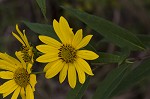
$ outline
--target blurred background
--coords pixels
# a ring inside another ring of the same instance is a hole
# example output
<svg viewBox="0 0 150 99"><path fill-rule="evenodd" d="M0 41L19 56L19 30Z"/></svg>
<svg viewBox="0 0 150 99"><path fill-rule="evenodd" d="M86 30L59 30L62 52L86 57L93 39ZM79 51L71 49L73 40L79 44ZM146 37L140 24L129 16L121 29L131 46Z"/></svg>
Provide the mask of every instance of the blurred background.
<svg viewBox="0 0 150 99"><path fill-rule="evenodd" d="M12 36L12 31L16 32L14 25L18 23L21 30L25 29L29 40L34 47L41 42L38 39L38 35L27 28L21 21L25 20L36 23L41 23L52 24L53 19L59 20L60 16L64 16L68 21L74 32L81 28L82 28L85 34L95 33L93 39L92 39L95 44L96 49L101 52L113 53L119 50L115 45L106 41L94 31L93 31L88 27L84 24L64 11L60 6L67 6L79 9L89 13L95 15L99 16L121 26L134 33L142 40L143 35L150 35L150 0L46 0L47 12L46 14L48 21L45 20L38 5L35 0L0 0L0 52L6 52L13 56L15 51L20 49L21 44ZM63 84L59 84L58 80L58 76L48 80L44 78L44 74L41 75L37 75L38 82L36 86L35 99L64 99L71 88L70 88L66 79ZM147 79L137 84L131 88L120 93L116 96L112 99L150 99L150 80ZM95 76L91 80L89 86L85 92L83 99L91 99L99 81L103 80L108 73L117 65L115 64L111 64L107 65L103 65L94 71ZM37 63L32 67L38 71L43 69L44 65ZM146 53L136 52L131 53L131 57L141 57ZM10 95L5 99L10 99L11 95ZM150 46L150 43L145 45Z"/></svg>

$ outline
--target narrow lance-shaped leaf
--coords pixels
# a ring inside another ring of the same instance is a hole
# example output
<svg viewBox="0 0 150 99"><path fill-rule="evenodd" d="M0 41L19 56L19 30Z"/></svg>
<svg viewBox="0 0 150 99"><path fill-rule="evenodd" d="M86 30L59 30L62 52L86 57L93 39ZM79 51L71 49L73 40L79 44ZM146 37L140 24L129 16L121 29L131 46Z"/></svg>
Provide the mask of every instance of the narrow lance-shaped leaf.
<svg viewBox="0 0 150 99"><path fill-rule="evenodd" d="M112 96L113 96L122 91L130 87L139 82L145 78L149 76L150 76L150 59L146 59L148 60L143 61L138 67L128 73L128 76L127 74L118 86L113 92L111 95Z"/></svg>
<svg viewBox="0 0 150 99"><path fill-rule="evenodd" d="M150 48L150 35L149 35L140 34L136 36L139 37L139 38L147 48Z"/></svg>
<svg viewBox="0 0 150 99"><path fill-rule="evenodd" d="M110 22L102 18L92 15L89 14L75 9L64 7L63 8L72 15L76 17L83 22L96 31L102 35L107 39L110 41L111 41L117 45L121 47L127 47L133 50L141 50L145 49L144 45L141 42L137 37L130 32Z"/></svg>
<svg viewBox="0 0 150 99"><path fill-rule="evenodd" d="M115 90L122 80L126 72L129 65L130 64L125 64L121 65L122 66L116 68L111 72L109 73L105 79L101 82L100 82L98 87L97 88L95 93L94 94L93 99L110 99L110 97L111 93Z"/></svg>
<svg viewBox="0 0 150 99"><path fill-rule="evenodd" d="M22 22L33 31L36 33L43 35L49 36L54 38L58 40L58 37L57 37L55 32L54 31L52 26L51 25L43 24L36 23L32 23L25 21Z"/></svg>
<svg viewBox="0 0 150 99"><path fill-rule="evenodd" d="M40 8L45 19L47 22L46 13L46 0L36 0L36 1L38 4Z"/></svg>
<svg viewBox="0 0 150 99"><path fill-rule="evenodd" d="M97 59L90 62L94 63L118 63L120 60L120 56L113 54L105 53L99 52L101 53L98 53L100 57Z"/></svg>
<svg viewBox="0 0 150 99"><path fill-rule="evenodd" d="M118 65L122 64L130 54L130 50L127 48L122 48L120 54L121 54L120 57Z"/></svg>

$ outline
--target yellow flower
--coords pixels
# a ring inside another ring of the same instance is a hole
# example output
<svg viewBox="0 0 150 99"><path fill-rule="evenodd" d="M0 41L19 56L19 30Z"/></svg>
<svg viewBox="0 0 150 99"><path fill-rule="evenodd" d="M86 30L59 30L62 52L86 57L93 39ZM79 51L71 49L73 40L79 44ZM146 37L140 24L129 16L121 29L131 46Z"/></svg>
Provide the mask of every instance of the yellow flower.
<svg viewBox="0 0 150 99"><path fill-rule="evenodd" d="M31 46L30 45L27 38L25 34L25 30L23 30L23 34L19 29L17 23L16 25L16 29L19 35L19 36L13 32L12 33L15 38L22 44L21 52L22 54L22 58L23 58L25 62L33 63L34 62L33 59L34 55L33 51L33 47Z"/></svg>
<svg viewBox="0 0 150 99"><path fill-rule="evenodd" d="M14 53L16 54L16 55L19 60L16 59L12 57L5 53L0 53L0 69L4 70L2 71L0 71L0 78L5 79L6 79L10 80L6 82L0 86L0 93L3 94L3 98L7 96L13 92L13 94L11 98L12 99L17 99L17 98L19 94L19 92L22 98L23 99L34 99L34 95L33 92L35 91L35 87L34 89L36 82L37 84L36 80L36 76L35 74L31 74L31 70L32 64L28 63L25 63L21 56L19 55L22 53L18 52Z"/></svg>
<svg viewBox="0 0 150 99"><path fill-rule="evenodd" d="M74 34L69 26L68 22L67 21L64 17L60 17L60 19L58 23L55 19L53 22L53 26L56 33L62 43L58 42L58 41L50 37L46 36L39 36L39 39L44 43L46 44L40 45L39 45L36 47L39 51L44 53L45 54L41 56L36 59L39 62L45 63L49 62L48 63L45 67L44 70L46 73L46 78L51 78L58 74L59 72L59 80L61 84L65 79L68 73L68 80L69 84L73 89L76 85L76 72L77 72L79 80L79 81L82 85L85 81L85 77L86 79L85 73L87 73L89 75L94 75L89 65L85 60L93 60L99 57L97 54L91 51L87 50L78 50L81 48L85 47L89 42L92 37L92 35L87 35L86 37L82 38L82 29L79 30Z"/></svg>

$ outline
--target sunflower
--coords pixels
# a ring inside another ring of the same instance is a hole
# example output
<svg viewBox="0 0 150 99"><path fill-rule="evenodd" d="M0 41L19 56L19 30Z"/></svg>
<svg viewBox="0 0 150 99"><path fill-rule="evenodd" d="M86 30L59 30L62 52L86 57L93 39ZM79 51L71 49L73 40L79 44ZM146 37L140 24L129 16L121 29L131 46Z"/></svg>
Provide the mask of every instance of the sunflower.
<svg viewBox="0 0 150 99"><path fill-rule="evenodd" d="M43 63L49 63L45 66L44 71L45 73L46 71L46 78L51 78L58 74L59 72L59 80L61 84L65 79L68 73L68 80L69 84L73 89L76 85L76 75L78 74L79 81L82 85L84 83L86 78L85 73L89 75L94 75L89 65L85 60L93 60L99 57L97 54L91 51L87 50L78 50L81 48L85 47L89 42L92 37L92 35L88 35L83 38L82 37L82 29L79 30L74 34L67 21L64 17L60 17L60 19L58 23L55 19L53 22L53 26L55 31L57 35L61 41L61 43L58 41L50 37L40 35L39 38L44 44L36 46L37 49L44 54L36 59L36 61Z"/></svg>
<svg viewBox="0 0 150 99"><path fill-rule="evenodd" d="M22 57L25 62L33 63L34 62L33 59L34 55L33 51L33 47L31 46L30 45L27 38L25 34L25 30L23 30L23 34L19 29L17 23L16 25L16 29L19 35L19 36L13 32L12 33L15 38L22 44L21 51L20 52L22 53Z"/></svg>
<svg viewBox="0 0 150 99"><path fill-rule="evenodd" d="M5 53L0 53L0 69L3 71L0 71L0 78L8 80L10 80L6 82L0 86L0 93L3 94L3 98L4 98L13 92L13 94L11 98L12 99L17 99L17 98L19 94L19 92L22 98L23 99L34 99L34 94L33 94L35 90L35 87L34 89L36 82L37 84L36 80L36 76L35 74L31 74L31 70L32 64L28 63L25 63L21 56L20 55L21 53L19 52L17 52L15 53L17 57L19 60L16 59L12 57Z"/></svg>

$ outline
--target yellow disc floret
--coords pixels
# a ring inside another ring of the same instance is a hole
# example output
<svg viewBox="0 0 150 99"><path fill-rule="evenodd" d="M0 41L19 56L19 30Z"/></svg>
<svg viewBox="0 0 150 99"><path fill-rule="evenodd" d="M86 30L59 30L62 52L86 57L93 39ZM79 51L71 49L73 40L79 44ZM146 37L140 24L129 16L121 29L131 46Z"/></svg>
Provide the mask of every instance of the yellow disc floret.
<svg viewBox="0 0 150 99"><path fill-rule="evenodd" d="M30 47L30 48L26 46L22 46L21 51L22 53L22 57L25 62L33 63L32 62L32 58L33 54L32 47Z"/></svg>
<svg viewBox="0 0 150 99"><path fill-rule="evenodd" d="M64 62L69 63L73 63L74 62L76 57L76 52L78 51L74 50L76 49L71 46L72 45L67 44L60 47L62 48L58 49L61 51L57 54L60 54L58 55Z"/></svg>
<svg viewBox="0 0 150 99"><path fill-rule="evenodd" d="M26 87L29 83L29 79L30 75L28 73L26 69L22 68L18 68L15 72L14 75L14 79L17 84L21 87Z"/></svg>

